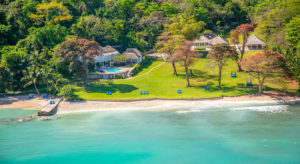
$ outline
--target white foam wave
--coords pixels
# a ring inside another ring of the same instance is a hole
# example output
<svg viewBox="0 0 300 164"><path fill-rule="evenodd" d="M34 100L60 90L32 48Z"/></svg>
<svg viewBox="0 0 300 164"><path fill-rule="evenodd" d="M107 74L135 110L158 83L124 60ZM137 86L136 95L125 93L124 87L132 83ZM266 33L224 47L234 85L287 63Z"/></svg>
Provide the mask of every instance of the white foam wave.
<svg viewBox="0 0 300 164"><path fill-rule="evenodd" d="M243 110L249 110L261 112L269 112L278 113L287 111L288 107L288 105L274 105L272 106L259 106L243 107L236 108L232 108L230 109L236 111Z"/></svg>
<svg viewBox="0 0 300 164"><path fill-rule="evenodd" d="M180 114L193 113L198 112L202 112L202 110L198 109L193 109L189 110L184 110L176 111L176 113Z"/></svg>

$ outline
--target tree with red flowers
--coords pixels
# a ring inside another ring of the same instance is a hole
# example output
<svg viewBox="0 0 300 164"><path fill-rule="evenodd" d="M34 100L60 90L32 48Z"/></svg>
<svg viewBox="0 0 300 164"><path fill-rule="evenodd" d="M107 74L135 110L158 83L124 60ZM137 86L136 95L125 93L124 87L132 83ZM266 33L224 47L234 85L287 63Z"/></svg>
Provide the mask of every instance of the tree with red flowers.
<svg viewBox="0 0 300 164"><path fill-rule="evenodd" d="M230 32L231 36L231 42L239 51L241 55L240 59L237 63L238 67L238 71L242 71L242 69L239 63L240 62L243 60L243 56L244 56L246 45L249 35L249 33L253 31L254 30L254 26L250 24L242 24L235 29ZM241 33L243 37L242 41L242 45L240 45L239 36Z"/></svg>
<svg viewBox="0 0 300 164"><path fill-rule="evenodd" d="M225 65L226 65L228 59L238 60L238 55L235 49L227 44L223 44L225 43L221 44L214 45L208 54L207 57L217 65L219 70L219 80L218 78L219 84L219 88L221 88L221 84L222 70L224 66Z"/></svg>
<svg viewBox="0 0 300 164"><path fill-rule="evenodd" d="M93 41L90 41L86 39L78 39L76 40L69 40L62 43L55 52L56 55L59 55L58 59L58 63L62 62L63 63L69 63L69 72L74 74L82 78L84 82L85 85L87 81L88 67L88 62L93 60L93 56L99 54L101 50L100 46L97 42Z"/></svg>
<svg viewBox="0 0 300 164"><path fill-rule="evenodd" d="M177 51L173 55L171 60L174 61L182 61L185 68L185 71L187 83L187 87L191 87L189 79L189 66L193 64L193 57L197 56L198 53L195 51L191 50L191 42L186 40L185 45L179 47Z"/></svg>
<svg viewBox="0 0 300 164"><path fill-rule="evenodd" d="M174 59L173 61L172 58L174 57L172 57L174 53L179 47L181 45L184 43L184 36L182 35L172 35L171 32L165 31L167 32L164 32L159 36L156 38L160 41L156 43L157 49L158 47L157 51L162 53L166 53L170 56L171 62L173 69L173 73L176 77L177 76L177 72Z"/></svg>
<svg viewBox="0 0 300 164"><path fill-rule="evenodd" d="M258 79L259 85L258 84L259 90L258 94L262 94L263 90L263 86L266 79L272 77L280 75L284 72L285 60L285 59L282 55L275 51L270 50L266 50L262 53L258 53L250 57L244 58L244 60L240 63L243 67L249 74L251 76L257 79Z"/></svg>

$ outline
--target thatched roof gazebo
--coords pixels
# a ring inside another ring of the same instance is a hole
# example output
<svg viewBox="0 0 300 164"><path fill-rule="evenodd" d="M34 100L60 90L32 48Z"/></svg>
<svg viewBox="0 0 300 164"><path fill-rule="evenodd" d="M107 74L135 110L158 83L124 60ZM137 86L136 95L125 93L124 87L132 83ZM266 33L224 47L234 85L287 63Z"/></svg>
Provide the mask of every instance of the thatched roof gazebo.
<svg viewBox="0 0 300 164"><path fill-rule="evenodd" d="M264 48L265 42L261 39L255 35L254 34L250 36L247 41L246 46L248 47L245 47L249 50L263 50Z"/></svg>
<svg viewBox="0 0 300 164"><path fill-rule="evenodd" d="M212 45L221 44L228 44L228 41L223 38L222 37L218 35L219 36L217 36L212 39L211 38L211 43Z"/></svg>

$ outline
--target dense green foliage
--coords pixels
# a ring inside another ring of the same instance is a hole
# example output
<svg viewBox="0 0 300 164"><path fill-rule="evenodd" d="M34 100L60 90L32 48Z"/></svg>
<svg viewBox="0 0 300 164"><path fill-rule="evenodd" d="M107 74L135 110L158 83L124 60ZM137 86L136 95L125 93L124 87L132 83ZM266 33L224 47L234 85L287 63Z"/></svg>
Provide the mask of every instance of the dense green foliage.
<svg viewBox="0 0 300 164"><path fill-rule="evenodd" d="M73 100L75 97L74 93L75 91L74 87L71 85L66 85L61 88L59 93L58 94L58 95L63 97L64 99L69 100Z"/></svg>
<svg viewBox="0 0 300 164"><path fill-rule="evenodd" d="M61 60L61 54L54 55L55 50L60 47L61 43L83 38L91 41L95 41L102 45L118 45L122 51L130 47L137 48L143 52L154 49L172 54L184 40L191 40L199 35L209 33L215 33L225 37L229 37L229 32L242 24L251 23L257 28L253 31L267 41L268 48L278 51L286 57L290 71L290 76L300 79L299 11L300 5L299 0L44 0L5 0L0 2L0 76L1 84L0 91L18 91L26 89L32 89L46 87L48 92L56 93L62 83L62 78L68 78L72 80L77 78L75 66L80 67L67 59ZM176 68L173 62L174 75L176 75ZM2 79L6 79L5 83Z"/></svg>

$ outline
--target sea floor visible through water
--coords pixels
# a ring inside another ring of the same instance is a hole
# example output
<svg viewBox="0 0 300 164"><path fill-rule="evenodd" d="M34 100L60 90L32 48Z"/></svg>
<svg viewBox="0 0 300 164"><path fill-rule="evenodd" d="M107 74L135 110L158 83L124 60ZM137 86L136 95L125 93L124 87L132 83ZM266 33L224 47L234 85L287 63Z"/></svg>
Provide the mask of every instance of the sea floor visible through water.
<svg viewBox="0 0 300 164"><path fill-rule="evenodd" d="M188 164L201 163L285 163L300 163L300 103L282 104L269 104L241 105L242 104L226 107L201 108L197 107L169 110L141 111L137 110L119 111L108 111L81 113L58 114L47 121L37 119L26 122L18 123L14 118L30 115L37 112L33 110L11 109L0 110L0 163L24 163L28 164L43 163L110 163L114 164L123 163L151 164L156 163Z"/></svg>

